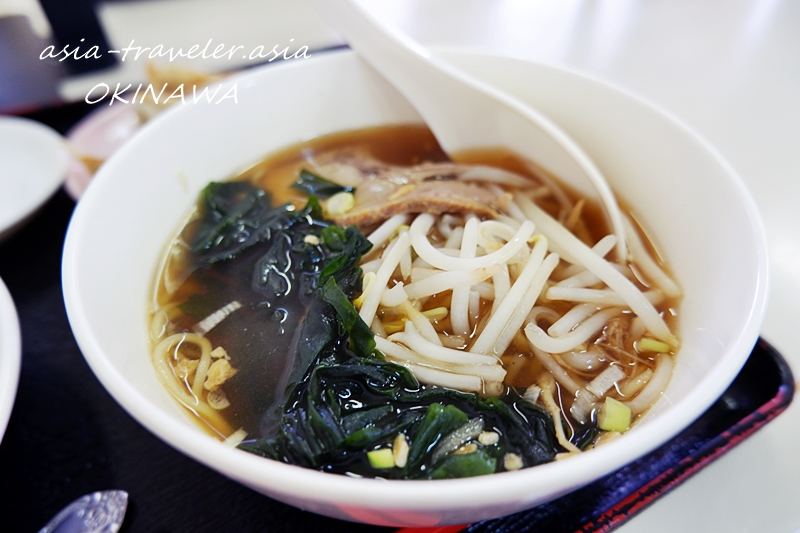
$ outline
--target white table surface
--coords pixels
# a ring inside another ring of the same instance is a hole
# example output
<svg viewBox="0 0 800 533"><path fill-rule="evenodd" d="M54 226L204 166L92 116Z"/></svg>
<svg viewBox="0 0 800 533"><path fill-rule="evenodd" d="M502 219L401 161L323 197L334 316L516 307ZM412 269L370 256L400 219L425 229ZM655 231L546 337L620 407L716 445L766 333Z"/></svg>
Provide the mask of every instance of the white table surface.
<svg viewBox="0 0 800 533"><path fill-rule="evenodd" d="M800 62L800 2L793 0L476 0L366 0L372 12L393 23L424 44L485 51L567 67L633 91L682 119L706 137L735 167L749 187L760 208L768 236L771 265L770 299L762 336L785 355L796 375L800 375L800 346L792 340L800 322ZM800 402L796 402L777 419L620 528L620 532L800 532ZM143 43L203 43L208 39L239 44L289 43L318 47L338 42L300 0L231 0L224 11L209 0L155 2L109 3L99 8L112 46L126 46L132 37ZM66 81L60 91L67 99L81 98L98 80L113 81L113 72ZM128 64L122 78L135 78L145 63Z"/></svg>

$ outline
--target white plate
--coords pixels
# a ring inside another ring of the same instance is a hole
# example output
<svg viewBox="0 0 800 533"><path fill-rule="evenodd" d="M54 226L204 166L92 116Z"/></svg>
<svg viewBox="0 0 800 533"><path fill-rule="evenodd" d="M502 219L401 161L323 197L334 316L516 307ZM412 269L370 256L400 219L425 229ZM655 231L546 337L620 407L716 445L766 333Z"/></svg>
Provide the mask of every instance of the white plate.
<svg viewBox="0 0 800 533"><path fill-rule="evenodd" d="M69 152L63 137L50 128L32 120L16 117L0 117L0 240L6 238L43 204L60 186L65 176L69 158Z"/></svg>
<svg viewBox="0 0 800 533"><path fill-rule="evenodd" d="M115 151L132 137L140 127L140 120L133 105L124 105L104 106L90 113L69 130L66 136L69 143L79 154L102 160L108 159ZM65 190L73 199L78 200L91 180L93 174L78 158L72 157L65 181Z"/></svg>
<svg viewBox="0 0 800 533"><path fill-rule="evenodd" d="M5 284L0 279L0 442L2 439L9 419L16 394L20 371L21 353L21 340L19 323L15 307Z"/></svg>

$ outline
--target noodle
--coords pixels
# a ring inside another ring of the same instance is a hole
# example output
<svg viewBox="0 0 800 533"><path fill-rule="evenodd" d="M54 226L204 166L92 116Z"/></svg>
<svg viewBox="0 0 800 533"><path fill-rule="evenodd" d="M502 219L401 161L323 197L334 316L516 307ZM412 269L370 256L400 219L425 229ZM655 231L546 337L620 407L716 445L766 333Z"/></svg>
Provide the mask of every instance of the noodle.
<svg viewBox="0 0 800 533"><path fill-rule="evenodd" d="M681 291L675 282L664 273L646 250L638 234L627 216L623 216L622 219L629 251L632 261L636 264L646 277L664 292L668 296L673 298L680 295Z"/></svg>
<svg viewBox="0 0 800 533"><path fill-rule="evenodd" d="M566 436L561 421L562 417L561 410L555 401L553 392L554 386L552 376L546 376L539 395L548 410L553 417L556 433L559 443L571 453L580 453L581 450L574 445Z"/></svg>
<svg viewBox="0 0 800 533"><path fill-rule="evenodd" d="M499 360L492 356L472 353L452 349L434 344L422 337L410 321L406 325L405 331L393 334L388 337L389 340L402 343L411 349L419 353L423 353L428 357L442 362L455 364L464 363L491 365L497 364Z"/></svg>
<svg viewBox="0 0 800 533"><path fill-rule="evenodd" d="M395 215L384 222L375 230L366 238L373 244L373 250L379 249L382 244L390 239L400 227L408 222L408 215L402 214L398 215Z"/></svg>
<svg viewBox="0 0 800 533"><path fill-rule="evenodd" d="M555 360L551 354L539 349L532 345L532 349L533 353L546 369L559 384L567 389L567 391L574 395L578 390L582 388L582 384L573 379L565 369Z"/></svg>
<svg viewBox="0 0 800 533"><path fill-rule="evenodd" d="M587 351L579 352L574 351L563 353L559 356L565 364L578 371L586 373L597 369L602 363L600 355L596 350L591 350Z"/></svg>
<svg viewBox="0 0 800 533"><path fill-rule="evenodd" d="M403 282L398 282L394 287L385 289L382 294L380 300L380 305L386 307L396 307L408 301L408 295L404 289Z"/></svg>
<svg viewBox="0 0 800 533"><path fill-rule="evenodd" d="M421 258L431 265L443 270L462 271L468 271L504 263L519 252L534 232L534 224L529 221L524 222L516 233L513 239L500 249L490 254L480 257L465 259L461 259L449 257L433 247L428 240L426 235L433 225L434 216L424 213L417 216L411 225L409 233L415 250Z"/></svg>
<svg viewBox="0 0 800 533"><path fill-rule="evenodd" d="M169 361L173 358L171 354L177 354L181 344L186 342L194 344L200 347L202 355L210 359L211 345L205 337L192 333L180 333L171 335L160 342L153 351L153 359L157 373L163 383L174 397L185 406L201 415L214 430L228 436L232 430L222 416L200 399L199 392L195 392L194 385L188 392L183 382L176 376L172 366ZM198 388L202 390L202 381Z"/></svg>
<svg viewBox="0 0 800 533"><path fill-rule="evenodd" d="M458 286L453 288L450 308L451 326L454 334L461 335L466 335L470 333L469 308L470 289L469 286L474 284L473 282L466 286ZM467 221L464 228L459 257L463 259L476 257L476 249L479 237L478 230L478 221L475 217L471 217Z"/></svg>
<svg viewBox="0 0 800 533"><path fill-rule="evenodd" d="M613 235L606 235L591 248L593 252L594 252L601 257L605 257L613 248L616 242L616 237ZM582 264L573 264L563 270L562 277L567 278L583 272L588 272ZM621 266L617 264L611 264L616 267ZM600 278L596 278L598 282Z"/></svg>
<svg viewBox="0 0 800 533"><path fill-rule="evenodd" d="M507 295L511 286L509 273L507 265L502 265L500 270L492 276L493 294L493 304L491 312L492 315L496 313L500 305Z"/></svg>
<svg viewBox="0 0 800 533"><path fill-rule="evenodd" d="M382 293L395 269L397 268L402 256L406 251L409 245L409 238L407 233L402 233L395 242L395 246L390 250L377 272L375 281L370 292L362 304L359 314L361 318L365 323L370 324L377 310Z"/></svg>
<svg viewBox="0 0 800 533"><path fill-rule="evenodd" d="M607 323L609 319L621 314L622 310L618 308L611 308L596 313L584 321L570 332L560 337L551 337L537 325L531 322L525 328L525 333L530 343L538 349L551 353L563 353L574 349L579 345L586 342L591 337L595 334Z"/></svg>
<svg viewBox="0 0 800 533"><path fill-rule="evenodd" d="M522 300L526 292L531 285L543 261L547 248L547 239L539 239L536 243L522 272L514 283L497 311L491 318L470 349L470 352L486 354L490 352L515 310Z"/></svg>
<svg viewBox="0 0 800 533"><path fill-rule="evenodd" d="M597 306L589 304L583 303L572 307L569 311L552 323L546 332L553 337L559 337L564 335L576 327L580 323L598 310Z"/></svg>
<svg viewBox="0 0 800 533"><path fill-rule="evenodd" d="M519 303L514 309L512 314L501 333L498 337L492 350L494 354L502 354L506 349L523 324L526 317L538 298L547 279L558 262L558 256L555 254L549 254L542 263L533 280L521 299Z"/></svg>
<svg viewBox="0 0 800 533"><path fill-rule="evenodd" d="M464 288L468 291L470 287L479 283L492 276L501 269L496 265L477 269L473 271L462 271L448 272L434 271L429 275L418 281L413 282L405 287L405 291L411 299L421 298L456 288Z"/></svg>
<svg viewBox="0 0 800 533"><path fill-rule="evenodd" d="M592 289L576 287L569 287L553 286L547 290L546 297L551 300L559 300L576 302L580 302L605 306L623 306L627 305L627 301L620 296L619 293L609 289ZM652 305L657 305L664 301L664 296L660 291L646 291L639 293Z"/></svg>
<svg viewBox="0 0 800 533"><path fill-rule="evenodd" d="M671 358L666 354L658 354L656 362L656 366L652 376L649 381L633 400L626 403L634 414L640 413L654 404L665 388L672 374L673 363Z"/></svg>
<svg viewBox="0 0 800 533"><path fill-rule="evenodd" d="M449 364L425 357L424 355L407 348L400 344L389 341L385 339L376 340L377 347L388 357L403 363L409 362L455 374L468 375L478 377L490 381L503 381L507 373L505 369L500 365L492 365L490 366L478 364L471 365L465 364ZM473 388L472 390L480 390L480 388ZM424 375L418 378L425 379Z"/></svg>
<svg viewBox="0 0 800 533"><path fill-rule="evenodd" d="M571 234L543 211L521 195L515 195L524 212L535 221L545 235L567 249L572 256L580 259L574 262L580 262L618 294L631 309L635 313L643 320L648 330L659 339L674 347L679 346L679 341L669 330L664 321L647 298L634 285L588 247Z"/></svg>
<svg viewBox="0 0 800 533"><path fill-rule="evenodd" d="M428 318L406 301L403 304L403 311L420 334L423 337L428 341L440 346L442 345L437 333L431 324Z"/></svg>
<svg viewBox="0 0 800 533"><path fill-rule="evenodd" d="M451 373L411 363L406 363L405 366L411 370L414 375L428 383L439 386L459 390L479 392L484 388L484 381L479 377L467 375Z"/></svg>

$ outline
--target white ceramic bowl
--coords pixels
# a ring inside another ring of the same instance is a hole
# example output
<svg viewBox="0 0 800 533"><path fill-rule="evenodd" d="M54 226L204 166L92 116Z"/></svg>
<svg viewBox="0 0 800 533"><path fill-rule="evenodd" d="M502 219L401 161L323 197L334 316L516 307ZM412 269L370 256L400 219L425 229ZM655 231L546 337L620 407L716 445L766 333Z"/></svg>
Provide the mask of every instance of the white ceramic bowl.
<svg viewBox="0 0 800 533"><path fill-rule="evenodd" d="M4 283L0 279L0 442L4 435L14 402L18 385L21 362L21 339L20 328L17 313L12 299Z"/></svg>
<svg viewBox="0 0 800 533"><path fill-rule="evenodd" d="M255 70L226 82L237 86L237 99L210 105L179 105L148 125L103 166L76 209L66 240L62 280L69 319L82 351L97 377L123 407L148 429L185 454L262 493L307 510L344 519L399 526L429 526L445 523L463 523L504 515L540 504L584 485L664 443L699 416L729 386L756 341L764 309L767 277L765 241L753 202L731 167L705 142L683 124L635 97L586 77L550 67L514 60L451 52L445 56L537 106L572 134L595 160L621 198L651 231L686 293L680 311L680 335L683 345L670 386L648 416L623 438L569 460L482 478L439 481L389 481L351 478L317 472L264 459L227 447L204 434L165 391L151 366L147 343L146 308L156 266L168 241L207 182L225 178L276 149L330 132L384 124L420 121L415 111L390 87L350 52L336 52Z"/></svg>

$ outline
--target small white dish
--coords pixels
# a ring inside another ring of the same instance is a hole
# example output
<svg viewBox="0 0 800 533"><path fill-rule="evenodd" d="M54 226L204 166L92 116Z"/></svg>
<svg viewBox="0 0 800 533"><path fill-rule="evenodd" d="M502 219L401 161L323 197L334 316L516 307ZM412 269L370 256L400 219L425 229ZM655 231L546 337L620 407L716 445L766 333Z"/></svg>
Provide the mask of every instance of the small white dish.
<svg viewBox="0 0 800 533"><path fill-rule="evenodd" d="M14 117L0 117L0 242L23 224L34 212L50 198L61 185L65 176L69 160L69 151L63 138L51 128L29 119Z"/></svg>
<svg viewBox="0 0 800 533"><path fill-rule="evenodd" d="M104 106L93 111L80 121L67 132L66 137L71 147L80 155L103 161L107 159L136 133L141 126L141 122L133 105L119 104L110 106ZM65 190L74 200L78 200L81 196L91 180L93 173L82 161L73 156L65 180Z"/></svg>
<svg viewBox="0 0 800 533"><path fill-rule="evenodd" d="M11 297L4 283L0 279L0 442L4 435L14 402L19 379L21 359L21 338L18 317Z"/></svg>

